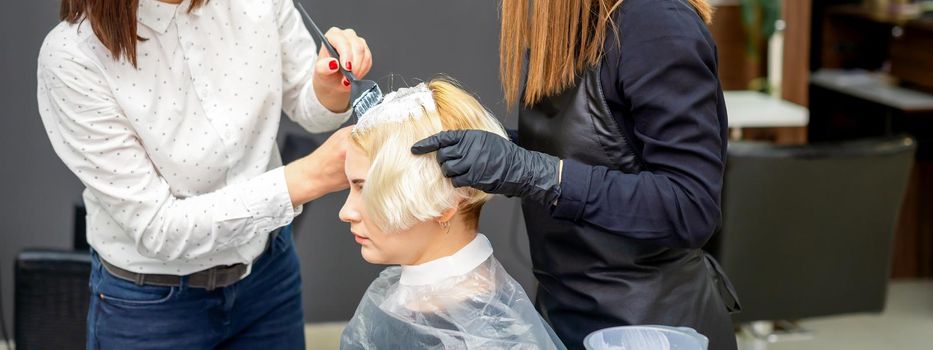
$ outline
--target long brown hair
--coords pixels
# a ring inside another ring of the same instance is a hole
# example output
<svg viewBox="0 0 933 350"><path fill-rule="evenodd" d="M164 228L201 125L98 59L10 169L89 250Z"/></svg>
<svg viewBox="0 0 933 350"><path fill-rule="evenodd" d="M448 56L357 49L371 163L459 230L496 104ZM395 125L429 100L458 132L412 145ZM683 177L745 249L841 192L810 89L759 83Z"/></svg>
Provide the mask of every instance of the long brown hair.
<svg viewBox="0 0 933 350"><path fill-rule="evenodd" d="M500 47L500 74L506 102L510 108L515 106L520 95L522 71L525 52L529 53L528 69L523 104L528 105L534 104L544 97L558 93L573 83L576 75L584 69L597 65L603 52L603 46L612 20L611 15L623 0L502 0ZM713 10L706 0L688 0L705 23L710 23Z"/></svg>
<svg viewBox="0 0 933 350"><path fill-rule="evenodd" d="M80 21L89 20L93 31L104 46L109 49L112 57L116 60L124 57L135 66L137 65L136 45L138 41L146 40L137 35L137 14L138 0L62 0L60 10L60 20L74 24ZM189 12L201 6L210 0L192 0Z"/></svg>

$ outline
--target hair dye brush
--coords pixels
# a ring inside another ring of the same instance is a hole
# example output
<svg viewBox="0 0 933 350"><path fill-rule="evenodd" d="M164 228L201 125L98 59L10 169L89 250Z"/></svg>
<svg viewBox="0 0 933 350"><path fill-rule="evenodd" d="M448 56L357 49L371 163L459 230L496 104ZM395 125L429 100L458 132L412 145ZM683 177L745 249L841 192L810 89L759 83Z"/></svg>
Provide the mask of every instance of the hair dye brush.
<svg viewBox="0 0 933 350"><path fill-rule="evenodd" d="M378 85L373 81L369 80L357 79L353 73L346 70L341 63L339 70L350 83L350 105L354 112L354 116L358 118L370 109L382 101L383 95ZM305 20L309 23L313 33L317 35L332 57L339 59L339 55L310 16L299 0L293 0L296 6L302 14Z"/></svg>

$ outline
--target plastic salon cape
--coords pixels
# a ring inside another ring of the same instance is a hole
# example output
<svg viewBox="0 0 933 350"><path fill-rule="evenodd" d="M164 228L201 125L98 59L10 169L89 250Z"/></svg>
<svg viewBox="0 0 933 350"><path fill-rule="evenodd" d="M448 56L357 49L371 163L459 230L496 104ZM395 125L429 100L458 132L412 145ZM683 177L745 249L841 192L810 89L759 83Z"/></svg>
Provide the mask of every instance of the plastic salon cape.
<svg viewBox="0 0 933 350"><path fill-rule="evenodd" d="M453 255L416 266L396 266L385 269L369 287L341 338L341 349L565 349L555 334L536 311L523 289L504 269L492 254L491 245L485 236L479 233L473 241Z"/></svg>

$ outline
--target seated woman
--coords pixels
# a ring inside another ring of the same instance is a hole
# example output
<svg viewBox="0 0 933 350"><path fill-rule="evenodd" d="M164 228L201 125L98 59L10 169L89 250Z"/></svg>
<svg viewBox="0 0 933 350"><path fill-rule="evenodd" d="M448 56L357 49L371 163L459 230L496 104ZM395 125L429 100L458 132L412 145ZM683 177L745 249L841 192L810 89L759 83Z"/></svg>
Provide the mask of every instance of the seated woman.
<svg viewBox="0 0 933 350"><path fill-rule="evenodd" d="M361 117L352 132L345 163L346 174L351 183L350 193L340 213L341 220L348 222L365 260L375 264L398 265L385 269L369 287L341 338L341 349L564 349L558 338L535 310L521 286L507 273L492 254L493 250L487 238L476 231L481 208L490 196L473 188L456 188L443 175L434 154L415 156L409 151L414 142L443 130L480 129L505 137L504 128L473 97L449 81L434 80L385 95L384 101Z"/></svg>

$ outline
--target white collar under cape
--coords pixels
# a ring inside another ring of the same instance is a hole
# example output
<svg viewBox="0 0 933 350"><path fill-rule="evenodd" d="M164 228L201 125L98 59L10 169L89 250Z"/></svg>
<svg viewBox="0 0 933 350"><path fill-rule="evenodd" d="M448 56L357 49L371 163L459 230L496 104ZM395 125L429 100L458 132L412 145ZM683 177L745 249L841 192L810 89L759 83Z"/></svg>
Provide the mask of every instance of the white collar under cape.
<svg viewBox="0 0 933 350"><path fill-rule="evenodd" d="M412 286L433 284L451 277L463 275L473 270L488 259L492 255L493 251L492 247L487 237L478 233L472 241L452 255L434 260L420 265L401 265L402 269L399 283L403 285L408 285Z"/></svg>

